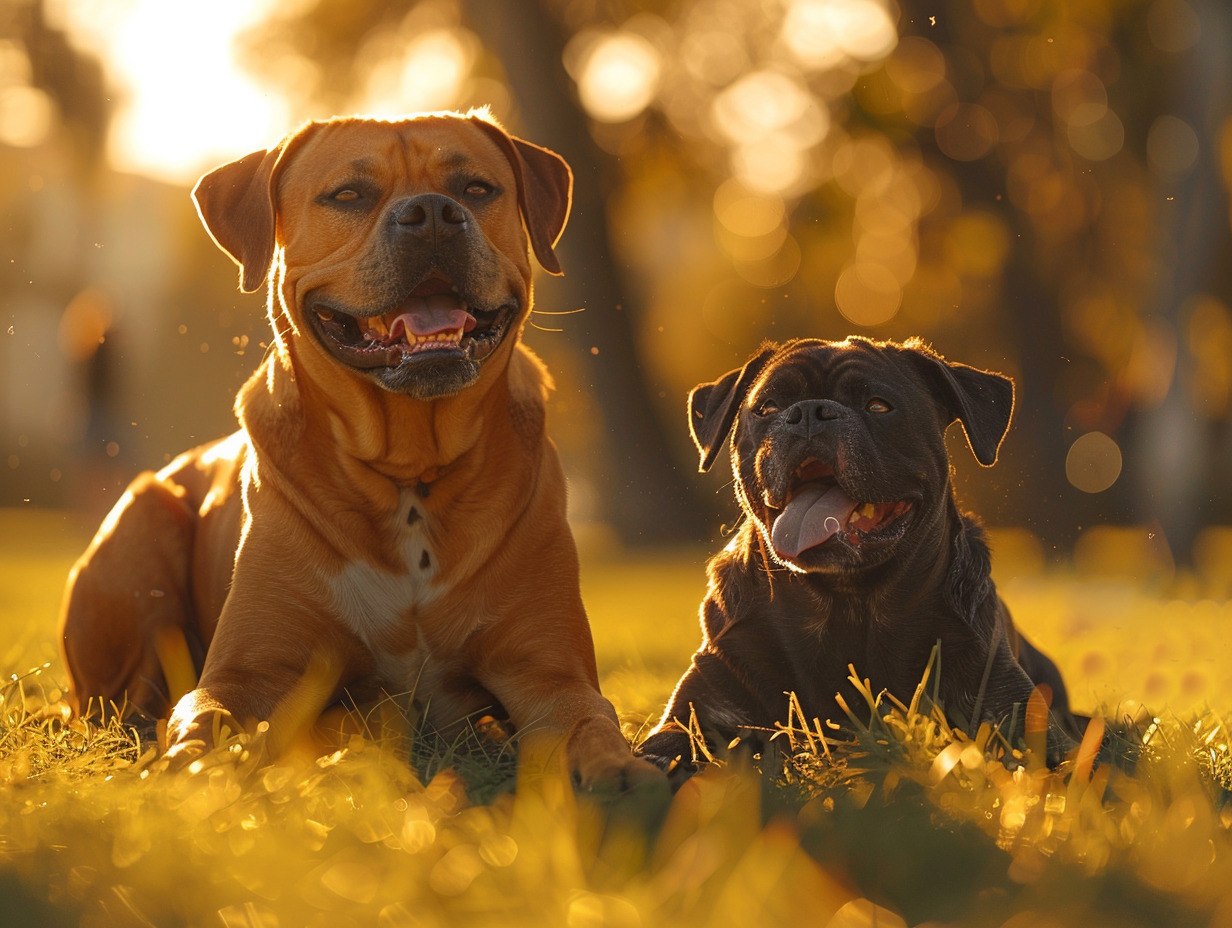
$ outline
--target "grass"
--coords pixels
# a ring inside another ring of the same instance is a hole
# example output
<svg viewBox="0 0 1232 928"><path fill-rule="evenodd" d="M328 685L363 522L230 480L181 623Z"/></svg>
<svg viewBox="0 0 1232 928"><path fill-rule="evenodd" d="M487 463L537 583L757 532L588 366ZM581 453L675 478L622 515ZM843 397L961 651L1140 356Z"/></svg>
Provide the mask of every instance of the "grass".
<svg viewBox="0 0 1232 928"><path fill-rule="evenodd" d="M1199 580L1175 577L1156 589L1107 575L1078 577L1042 571L1006 537L997 580L1021 627L1059 662L1078 708L1101 710L1140 751L1134 768L1099 762L1082 749L1058 770L1048 771L1029 753L1014 757L987 727L972 738L951 729L925 699L903 706L868 692L879 717L852 737L795 717L783 730L787 763L762 772L720 762L673 797L652 789L621 796L573 795L546 745L522 744L520 756L478 734L456 743L354 736L336 753L257 765L248 736L233 739L187 771L167 773L152 747L121 728L89 729L65 718L52 627L65 571L85 539L60 517L0 515L0 659L19 677L0 687L0 926L487 926L811 925L828 926L1199 926L1232 924L1232 750L1220 710L1232 705L1227 603L1203 598ZM583 576L603 682L632 735L657 714L696 644L703 552L680 552L651 558L587 559Z"/></svg>

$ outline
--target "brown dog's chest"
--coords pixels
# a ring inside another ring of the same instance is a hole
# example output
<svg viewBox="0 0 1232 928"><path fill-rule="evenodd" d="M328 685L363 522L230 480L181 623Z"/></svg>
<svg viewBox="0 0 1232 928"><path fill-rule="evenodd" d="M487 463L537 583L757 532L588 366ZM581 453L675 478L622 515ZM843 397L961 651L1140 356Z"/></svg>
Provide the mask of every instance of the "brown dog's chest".
<svg viewBox="0 0 1232 928"><path fill-rule="evenodd" d="M360 640L371 660L347 689L362 698L384 694L428 704L434 720L451 720L494 706L495 700L472 680L464 655L466 641L483 623L474 620L478 614L466 594L466 585L455 582L457 572L441 560L448 548L439 542L448 532L448 513L436 512L417 488L403 488L399 494L399 504L388 520L381 564L368 559L354 559L326 582L329 607L337 621Z"/></svg>
<svg viewBox="0 0 1232 928"><path fill-rule="evenodd" d="M405 487L399 494L399 505L389 519L384 536L386 544L380 562L364 558L352 560L326 582L330 608L340 621L374 651L401 651L415 641L414 617L420 612L431 607L441 596L444 590L438 558L432 539L432 517L414 490Z"/></svg>

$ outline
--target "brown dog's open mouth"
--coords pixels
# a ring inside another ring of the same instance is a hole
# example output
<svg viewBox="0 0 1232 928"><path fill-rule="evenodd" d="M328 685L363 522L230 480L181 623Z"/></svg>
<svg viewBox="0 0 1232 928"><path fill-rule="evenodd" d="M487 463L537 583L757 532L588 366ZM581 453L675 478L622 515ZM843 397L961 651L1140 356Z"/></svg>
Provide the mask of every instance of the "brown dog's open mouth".
<svg viewBox="0 0 1232 928"><path fill-rule="evenodd" d="M504 338L516 308L507 304L489 312L469 306L451 283L443 278L432 277L420 284L405 301L380 315L358 316L335 306L325 299L308 298L305 313L323 345L336 357L351 366L363 369L398 366L407 360L429 355L451 355L478 362L492 354Z"/></svg>
<svg viewBox="0 0 1232 928"><path fill-rule="evenodd" d="M835 480L832 469L811 459L797 469L793 484L781 508L770 507L771 540L777 554L783 559L791 559L836 537L848 547L857 549L868 542L886 540L901 533L904 516L913 508L911 501L861 502L850 497Z"/></svg>

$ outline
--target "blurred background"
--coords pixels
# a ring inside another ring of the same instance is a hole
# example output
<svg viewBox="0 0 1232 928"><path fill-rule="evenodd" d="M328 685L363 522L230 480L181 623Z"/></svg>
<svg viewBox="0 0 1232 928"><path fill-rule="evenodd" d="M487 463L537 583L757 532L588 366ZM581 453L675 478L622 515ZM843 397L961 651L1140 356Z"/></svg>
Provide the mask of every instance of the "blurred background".
<svg viewBox="0 0 1232 928"><path fill-rule="evenodd" d="M1232 178L1232 13L1222 0L280 0L0 0L0 508L55 511L91 529L136 472L232 429L231 398L261 358L267 335L262 294L239 294L234 267L201 229L187 193L202 171L273 143L303 119L355 112L383 115L488 104L511 131L564 154L576 173L575 206L560 249L566 277L541 279L527 339L557 376L549 427L567 463L573 520L584 543L622 549L717 541L738 517L725 465L699 477L683 413L687 389L741 364L764 338L921 335L948 358L1011 374L1019 389L1014 424L995 469L981 470L958 433L951 436L960 499L1000 531L1000 544L1030 562L1092 564L1168 578L1194 567L1226 596L1232 579L1232 360L1229 182Z"/></svg>

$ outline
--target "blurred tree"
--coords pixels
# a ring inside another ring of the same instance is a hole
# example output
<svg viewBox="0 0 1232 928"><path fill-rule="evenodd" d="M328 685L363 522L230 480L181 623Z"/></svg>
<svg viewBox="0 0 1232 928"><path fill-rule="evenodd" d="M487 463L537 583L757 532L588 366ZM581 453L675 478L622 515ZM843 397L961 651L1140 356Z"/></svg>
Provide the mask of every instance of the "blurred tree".
<svg viewBox="0 0 1232 928"><path fill-rule="evenodd" d="M115 343L101 345L111 319L106 300L90 289L92 253L102 222L104 148L113 110L101 61L74 45L66 32L49 19L43 0L16 0L0 6L0 121L0 139L14 147L0 151L9 175L0 187L7 224L0 237L8 259L0 267L0 308L27 333L64 334L73 318L65 307L104 307L107 312L85 312L73 333L79 346L84 333L92 333L87 345L64 362L62 345L41 343L38 349L55 352L45 360L8 361L14 373L9 384L27 384L40 395L10 396L0 410L4 444L19 448L0 491L0 504L65 502L77 488L75 478L87 471L90 492L122 463L109 458L100 435L111 432L118 415L113 364ZM41 412L53 409L65 416L55 397L81 404L82 429L60 429ZM66 480L60 482L61 470L49 485L48 472L66 455L76 460ZM38 384L28 379L36 367L55 372L52 384Z"/></svg>
<svg viewBox="0 0 1232 928"><path fill-rule="evenodd" d="M1188 562L1201 527L1232 516L1232 489L1227 442L1229 427L1227 407L1210 409L1202 397L1203 357L1226 379L1230 344L1203 345L1213 334L1210 329L1228 325L1227 301L1232 289L1226 270L1232 239L1227 199L1213 195L1221 186L1221 157L1232 98L1232 15L1222 2L1191 0L1188 10L1202 27L1192 42L1172 36L1171 43L1187 45L1185 55L1171 68L1174 76L1146 116L1159 112L1146 136L1146 160L1156 162L1158 206L1154 245L1161 267L1154 288L1147 293L1143 313L1158 320L1175 341L1176 369L1160 402L1134 410L1127 422L1133 492L1147 504L1138 512L1159 520L1175 553ZM1174 150L1196 145L1191 167L1180 166L1189 153ZM1156 23L1154 31L1176 29L1177 23ZM1172 9L1170 17L1184 17L1186 9ZM1169 34L1155 36L1167 46Z"/></svg>
<svg viewBox="0 0 1232 928"><path fill-rule="evenodd" d="M43 0L15 0L0 8L0 37L13 39L23 48L29 63L31 85L47 94L57 106L61 122L71 136L76 164L86 174L100 166L112 109L101 64L96 58L73 45L65 32L49 23Z"/></svg>
<svg viewBox="0 0 1232 928"><path fill-rule="evenodd" d="M1107 520L1161 527L1181 561L1202 524L1231 518L1232 284L1220 258L1229 244L1228 198L1216 192L1229 178L1229 14L1218 0L932 0L403 0L393 3L316 0L254 36L254 61L289 89L337 110L376 97L454 105L489 101L515 126L568 156L578 172L576 212L565 246L569 267L564 306L588 308L565 327L579 349L600 348L587 376L603 414L607 479L635 480L641 492L605 514L627 539L660 540L693 532L671 456L688 459L679 412L684 390L739 363L765 337L922 334L950 357L1012 373L1020 386L1016 423L1002 463L990 477L961 466L961 490L991 522L1025 524L1063 553L1084 527Z"/></svg>

